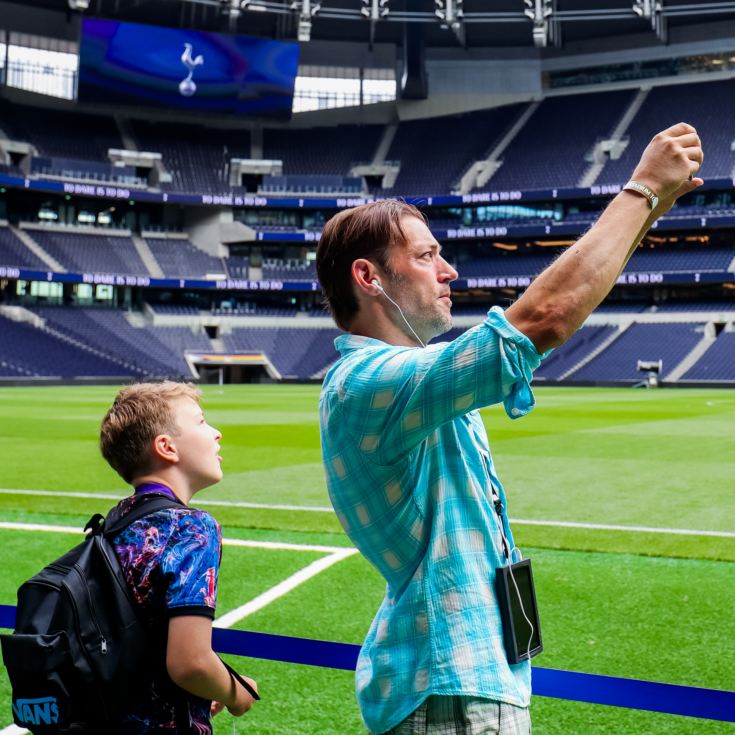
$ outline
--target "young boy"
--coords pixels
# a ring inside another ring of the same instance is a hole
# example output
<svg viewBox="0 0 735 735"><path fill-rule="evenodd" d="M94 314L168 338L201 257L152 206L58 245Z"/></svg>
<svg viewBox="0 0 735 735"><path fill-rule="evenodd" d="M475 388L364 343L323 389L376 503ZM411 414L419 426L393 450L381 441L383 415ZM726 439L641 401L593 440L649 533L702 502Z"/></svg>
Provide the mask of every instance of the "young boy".
<svg viewBox="0 0 735 735"><path fill-rule="evenodd" d="M100 443L103 456L125 481L135 486L134 494L120 502L112 514L124 514L153 496L167 496L177 503L175 507L159 511L136 521L114 539L115 548L132 593L146 615L153 620L153 639L148 680L121 720L120 735L161 735L211 735L211 716L226 707L235 717L246 713L255 699L237 682L211 648L211 628L214 617L218 571L221 555L221 529L208 513L188 506L195 493L222 480L221 459L218 453L221 433L207 423L199 404L200 392L191 384L168 382L135 384L120 391L102 423ZM255 681L247 681L257 691Z"/></svg>

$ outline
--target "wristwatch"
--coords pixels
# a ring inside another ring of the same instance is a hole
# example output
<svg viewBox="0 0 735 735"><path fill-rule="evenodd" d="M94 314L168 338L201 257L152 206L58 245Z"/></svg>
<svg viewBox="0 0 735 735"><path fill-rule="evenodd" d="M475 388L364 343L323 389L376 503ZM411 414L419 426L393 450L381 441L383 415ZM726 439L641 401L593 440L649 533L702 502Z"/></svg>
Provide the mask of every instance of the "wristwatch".
<svg viewBox="0 0 735 735"><path fill-rule="evenodd" d="M642 195L648 200L651 210L654 210L658 205L659 201L659 197L651 188L644 184L634 180L630 180L623 186L623 190L633 191Z"/></svg>

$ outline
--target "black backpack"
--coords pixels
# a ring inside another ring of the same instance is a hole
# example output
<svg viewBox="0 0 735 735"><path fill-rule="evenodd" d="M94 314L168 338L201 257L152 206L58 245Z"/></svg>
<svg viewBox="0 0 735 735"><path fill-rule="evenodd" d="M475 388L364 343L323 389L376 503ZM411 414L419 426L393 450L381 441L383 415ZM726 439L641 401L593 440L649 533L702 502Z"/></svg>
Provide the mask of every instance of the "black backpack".
<svg viewBox="0 0 735 735"><path fill-rule="evenodd" d="M84 530L89 530L86 540L46 567L19 588L15 633L1 636L3 658L12 686L12 709L15 723L37 734L112 732L124 705L128 705L145 680L146 652L150 663L149 632L151 621L144 619L129 589L113 547L112 539L136 520L163 509L180 506L178 502L159 495L144 496L122 519L114 508L105 520L99 513L92 517Z"/></svg>

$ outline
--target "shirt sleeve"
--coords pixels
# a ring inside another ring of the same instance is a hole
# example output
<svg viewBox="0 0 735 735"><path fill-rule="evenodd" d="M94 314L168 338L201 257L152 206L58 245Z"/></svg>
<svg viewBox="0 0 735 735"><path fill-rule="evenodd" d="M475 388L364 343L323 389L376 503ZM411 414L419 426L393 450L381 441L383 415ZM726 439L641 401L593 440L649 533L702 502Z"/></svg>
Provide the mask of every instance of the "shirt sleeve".
<svg viewBox="0 0 735 735"><path fill-rule="evenodd" d="M535 406L535 400L530 386L533 372L542 360L530 339L510 324L499 307L494 307L483 322L449 343L441 343L422 349L378 348L350 373L345 386L344 409L349 429L356 437L361 448L380 464L392 464L414 448L439 426L472 410L502 402L509 418L517 418L526 414Z"/></svg>
<svg viewBox="0 0 735 735"><path fill-rule="evenodd" d="M201 511L180 514L176 527L171 534L161 560L161 570L169 582L165 598L165 604L170 616L192 614L206 615L213 618L216 605L217 582L221 553L221 532L219 526L209 514Z"/></svg>

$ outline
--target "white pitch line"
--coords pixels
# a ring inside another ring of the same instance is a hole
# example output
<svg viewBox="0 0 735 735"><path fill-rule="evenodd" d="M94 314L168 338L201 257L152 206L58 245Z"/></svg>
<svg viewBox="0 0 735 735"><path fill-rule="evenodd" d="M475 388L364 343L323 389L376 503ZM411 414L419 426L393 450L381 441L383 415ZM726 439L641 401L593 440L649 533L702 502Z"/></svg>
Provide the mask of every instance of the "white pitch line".
<svg viewBox="0 0 735 735"><path fill-rule="evenodd" d="M222 501L196 498L196 505L205 505L229 507L274 510L280 510L334 513L333 508L325 506L308 506L284 504L268 504L240 501ZM0 494L6 494L40 496L51 496L77 498L83 498L102 499L115 502L123 498L125 494L115 495L111 494L87 492L53 491L0 488Z"/></svg>
<svg viewBox="0 0 735 735"><path fill-rule="evenodd" d="M223 538L223 545L230 546L256 548L274 550L282 550L305 551L333 554L346 552L355 553L355 549L348 547L300 544L295 544L283 542L275 542L247 540L232 538ZM0 529L24 531L34 531L56 533L66 533L78 535L84 532L81 528L70 526L12 522L0 522Z"/></svg>
<svg viewBox="0 0 735 735"><path fill-rule="evenodd" d="M726 538L735 538L735 532L675 528L602 524L567 521L522 519L510 519L511 524L522 525L532 525L565 528L563 527L598 530L624 531L628 532L683 535ZM258 508L258 509L304 511L334 513L333 509L329 507L289 505L277 505L228 501L201 500L197 499L196 504L229 507ZM114 501L125 497L107 494L78 492L33 490L0 488L0 494L12 494L106 499ZM37 530L47 530L41 527Z"/></svg>
<svg viewBox="0 0 735 735"><path fill-rule="evenodd" d="M263 608L338 562L357 553L356 549L347 548L335 552L312 563L263 593L247 603L223 615L214 621L213 626L219 628L228 628L248 616Z"/></svg>
<svg viewBox="0 0 735 735"><path fill-rule="evenodd" d="M514 525L528 525L575 528L594 530L607 530L643 533L668 534L727 538L735 538L735 532L701 530L691 529L656 527L600 524L565 521L547 521L524 519L510 519L510 523Z"/></svg>

